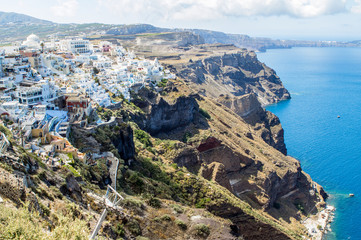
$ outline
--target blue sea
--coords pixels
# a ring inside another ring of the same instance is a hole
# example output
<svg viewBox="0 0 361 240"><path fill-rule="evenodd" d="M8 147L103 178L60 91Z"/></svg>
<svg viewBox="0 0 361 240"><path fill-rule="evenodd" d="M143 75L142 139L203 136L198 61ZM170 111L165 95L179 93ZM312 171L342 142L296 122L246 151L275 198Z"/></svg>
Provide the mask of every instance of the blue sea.
<svg viewBox="0 0 361 240"><path fill-rule="evenodd" d="M258 53L259 60L274 69L292 95L292 99L267 107L268 110L276 114L280 119L285 132L285 140L289 155L299 160L303 169L317 182L322 185L330 196L328 203L336 207L336 217L331 226L332 232L325 237L329 240L350 239L361 240L361 234L361 48L295 48L291 49L283 49L269 50L265 53ZM354 193L356 197L350 198L348 193Z"/></svg>

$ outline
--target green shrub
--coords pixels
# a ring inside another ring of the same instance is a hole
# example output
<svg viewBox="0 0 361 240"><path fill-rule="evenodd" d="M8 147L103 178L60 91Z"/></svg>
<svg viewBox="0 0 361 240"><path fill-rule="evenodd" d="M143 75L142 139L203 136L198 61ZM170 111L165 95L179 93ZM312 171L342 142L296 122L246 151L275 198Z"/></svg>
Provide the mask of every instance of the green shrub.
<svg viewBox="0 0 361 240"><path fill-rule="evenodd" d="M180 228L184 230L187 229L187 226L182 220L178 219L176 221L175 219L175 224L180 227Z"/></svg>
<svg viewBox="0 0 361 240"><path fill-rule="evenodd" d="M50 214L50 209L40 202L39 201L39 206L42 211L42 212L44 216L49 216Z"/></svg>
<svg viewBox="0 0 361 240"><path fill-rule="evenodd" d="M126 198L121 202L121 206L125 207L137 214L141 214L144 211L145 207L142 202L136 199L130 198Z"/></svg>
<svg viewBox="0 0 361 240"><path fill-rule="evenodd" d="M112 226L113 233L114 231L117 235L118 236L124 236L125 233L124 226L123 224L118 223L114 226Z"/></svg>
<svg viewBox="0 0 361 240"><path fill-rule="evenodd" d="M163 141L165 145L166 150L170 151L176 149L176 141L168 140L164 140L166 141Z"/></svg>
<svg viewBox="0 0 361 240"><path fill-rule="evenodd" d="M122 207L123 206L125 206L131 209L141 208L142 210L144 207L144 206L142 202L136 199L131 198L127 198L125 199L121 202Z"/></svg>
<svg viewBox="0 0 361 240"><path fill-rule="evenodd" d="M210 234L210 230L208 226L204 224L196 224L194 228L196 235L206 237Z"/></svg>
<svg viewBox="0 0 361 240"><path fill-rule="evenodd" d="M171 206L173 209L174 210L178 213L183 213L184 211L182 207L179 205L175 204Z"/></svg>
<svg viewBox="0 0 361 240"><path fill-rule="evenodd" d="M162 205L162 201L161 203L160 199L154 197L150 197L152 198L148 199L147 203L154 208L161 208Z"/></svg>
<svg viewBox="0 0 361 240"><path fill-rule="evenodd" d="M131 219L126 225L126 226L131 233L135 235L140 235L141 233L141 231L138 221L134 219Z"/></svg>
<svg viewBox="0 0 361 240"><path fill-rule="evenodd" d="M195 205L196 208L203 208L207 205L206 204L210 202L212 200L209 198L201 198Z"/></svg>
<svg viewBox="0 0 361 240"><path fill-rule="evenodd" d="M7 171L12 173L13 171L12 167L6 163L4 162L0 162L0 167Z"/></svg>
<svg viewBox="0 0 361 240"><path fill-rule="evenodd" d="M207 111L201 108L199 108L199 113L204 117L207 119L211 119L211 117Z"/></svg>
<svg viewBox="0 0 361 240"><path fill-rule="evenodd" d="M41 187L39 187L39 191L38 192L39 196L47 198L52 201L54 201L54 198L52 194L47 190L46 190Z"/></svg>
<svg viewBox="0 0 361 240"><path fill-rule="evenodd" d="M143 191L144 183L144 182L139 175L139 173L135 172L131 172L130 176L128 177L127 181L131 183L133 188L132 188L135 192L140 193Z"/></svg>
<svg viewBox="0 0 361 240"><path fill-rule="evenodd" d="M58 188L54 186L50 186L50 189L53 195L57 198L62 199L63 197L63 195L59 189L60 188Z"/></svg>
<svg viewBox="0 0 361 240"><path fill-rule="evenodd" d="M171 221L171 217L167 214L166 214L160 217L162 218L159 218L163 221Z"/></svg>
<svg viewBox="0 0 361 240"><path fill-rule="evenodd" d="M305 210L302 204L300 203L295 203L296 208L303 213L305 213Z"/></svg>
<svg viewBox="0 0 361 240"><path fill-rule="evenodd" d="M67 165L69 164L65 165L63 165L73 173L74 177L80 177L81 176L75 168L71 165Z"/></svg>
<svg viewBox="0 0 361 240"><path fill-rule="evenodd" d="M40 172L39 170L38 176L40 180L45 181L47 180L46 175L46 171L45 170L41 170Z"/></svg>
<svg viewBox="0 0 361 240"><path fill-rule="evenodd" d="M157 83L157 86L160 87L166 87L168 80L169 79L162 79L161 81Z"/></svg>
<svg viewBox="0 0 361 240"><path fill-rule="evenodd" d="M185 132L187 133L184 133L182 140L184 143L187 143L190 138L192 137L192 134L189 132Z"/></svg>
<svg viewBox="0 0 361 240"><path fill-rule="evenodd" d="M140 142L144 144L144 147L151 147L153 146L150 140L150 135L144 131L139 129L135 129L137 130L134 130L134 134L135 138L139 140Z"/></svg>
<svg viewBox="0 0 361 240"><path fill-rule="evenodd" d="M148 146L147 148L146 146L146 150L150 152L155 155L156 153L154 149L152 147Z"/></svg>

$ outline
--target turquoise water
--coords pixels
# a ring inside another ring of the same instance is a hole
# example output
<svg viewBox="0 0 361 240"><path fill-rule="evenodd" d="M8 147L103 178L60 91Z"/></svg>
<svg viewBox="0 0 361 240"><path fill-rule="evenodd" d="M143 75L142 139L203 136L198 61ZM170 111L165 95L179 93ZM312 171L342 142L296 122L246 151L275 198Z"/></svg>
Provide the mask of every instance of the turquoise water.
<svg viewBox="0 0 361 240"><path fill-rule="evenodd" d="M280 119L285 131L285 139L289 155L300 160L302 168L317 182L323 186L330 195L328 203L336 207L336 217L331 227L333 232L327 236L327 240L342 239L361 239L361 48L295 48L289 49L269 50L265 53L258 53L259 59L275 70L292 96L291 100L267 107L268 110L276 114ZM355 193L355 198L349 198L348 193Z"/></svg>

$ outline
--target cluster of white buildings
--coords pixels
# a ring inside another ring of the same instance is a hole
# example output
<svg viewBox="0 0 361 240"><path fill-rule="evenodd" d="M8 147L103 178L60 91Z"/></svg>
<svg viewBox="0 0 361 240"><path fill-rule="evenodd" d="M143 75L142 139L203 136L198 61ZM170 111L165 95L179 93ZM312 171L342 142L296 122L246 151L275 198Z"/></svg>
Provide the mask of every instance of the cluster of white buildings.
<svg viewBox="0 0 361 240"><path fill-rule="evenodd" d="M0 47L0 118L10 119L17 127L13 134L23 135L33 150L40 151L48 159L50 152L64 152L78 154L67 140L69 132L69 124L90 115L93 109L98 106L108 107L114 104L120 105L114 100L124 98L130 100L130 89L138 89L147 86L158 88L157 84L164 79L175 79L175 75L164 69L157 59L151 60L138 58L134 53L120 46L107 41L100 41L92 43L88 40L76 38L57 40L41 41L38 36L31 34L23 43L15 43L10 46ZM49 146L45 148L40 146Z"/></svg>

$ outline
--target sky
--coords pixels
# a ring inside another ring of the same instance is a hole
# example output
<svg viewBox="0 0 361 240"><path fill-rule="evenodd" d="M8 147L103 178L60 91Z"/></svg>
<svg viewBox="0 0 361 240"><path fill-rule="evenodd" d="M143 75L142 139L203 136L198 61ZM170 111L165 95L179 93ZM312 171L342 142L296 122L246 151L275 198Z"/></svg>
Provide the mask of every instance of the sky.
<svg viewBox="0 0 361 240"><path fill-rule="evenodd" d="M11 0L0 0L0 11L22 13L35 17L60 23L91 23L95 22L113 24L124 24L147 23L160 27L195 28L206 29L239 34L245 34L255 37L269 37L277 39L324 40L348 41L361 39L361 0Z"/></svg>

